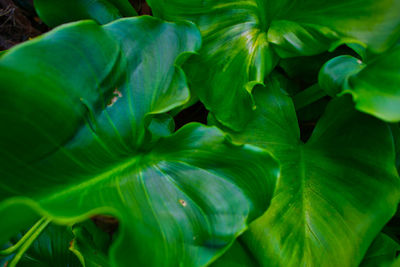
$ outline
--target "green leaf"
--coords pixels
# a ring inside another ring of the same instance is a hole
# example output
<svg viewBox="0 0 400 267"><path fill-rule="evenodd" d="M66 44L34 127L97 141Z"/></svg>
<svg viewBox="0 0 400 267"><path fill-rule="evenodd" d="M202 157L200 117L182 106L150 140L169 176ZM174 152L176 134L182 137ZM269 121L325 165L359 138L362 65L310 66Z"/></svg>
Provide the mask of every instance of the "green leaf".
<svg viewBox="0 0 400 267"><path fill-rule="evenodd" d="M319 82L322 88L332 95L341 94L351 94L358 110L376 116L376 117L389 122L396 122L400 121L400 90L398 85L400 84L400 47L395 47L387 52L378 56L369 62L362 62L355 58L348 56L337 57L327 62L320 71Z"/></svg>
<svg viewBox="0 0 400 267"><path fill-rule="evenodd" d="M256 267L258 266L256 261L246 249L246 246L241 244L239 241L235 241L235 243L230 247L231 248L210 266L213 267Z"/></svg>
<svg viewBox="0 0 400 267"><path fill-rule="evenodd" d="M42 0L35 0L34 3L36 11L41 19L50 27L54 27L64 23L76 21L84 19L92 19L101 24L105 24L122 17L127 17L136 16L137 13L128 0L72 0L64 1Z"/></svg>
<svg viewBox="0 0 400 267"><path fill-rule="evenodd" d="M390 267L394 263L396 259L396 255L400 250L400 244L399 244L388 236L381 233L377 237L372 244L368 250L360 266L361 267Z"/></svg>
<svg viewBox="0 0 400 267"><path fill-rule="evenodd" d="M33 243L28 250L19 261L17 266L22 267L56 266L81 266L76 256L68 250L68 248L73 237L70 227L68 227L51 224L46 227L46 228ZM0 260L1 266L10 264L15 254L13 254L4 261ZM11 240L16 242L23 235L19 234L18 239L14 238Z"/></svg>
<svg viewBox="0 0 400 267"><path fill-rule="evenodd" d="M18 267L31 267L38 266L36 267L47 266L81 266L78 259L68 248L73 238L73 236L70 228L64 226L60 226L52 224L45 229L23 257L18 264Z"/></svg>
<svg viewBox="0 0 400 267"><path fill-rule="evenodd" d="M172 136L161 140L152 151L144 155L139 155L112 167L109 171L90 177L84 175L79 177L80 181L73 181L76 185L71 184L72 178L60 185L65 178L64 173L59 174L60 178L55 184L49 184L45 187L50 193L36 193L32 189L28 192L40 206L39 212L44 213L61 223L69 223L81 220L83 214L94 213L113 213L121 220L122 236L112 250L111 260L116 264L127 266L131 263L131 254L135 253L135 261L140 265L145 263L151 266L175 266L180 265L203 266L223 252L236 236L247 228L247 222L259 216L267 208L277 174L277 166L267 152L249 146L239 147L229 144L222 133L215 128L206 128L197 124L190 124ZM12 202L18 202L35 207L31 200L19 197L3 202L1 206L14 207ZM0 229L7 229L8 222L3 222ZM7 212L0 212L2 217L8 217Z"/></svg>
<svg viewBox="0 0 400 267"><path fill-rule="evenodd" d="M73 233L75 237L71 244L70 249L80 260L84 267L105 267L110 266L108 257L108 253L109 247L111 243L111 236L103 231L96 227L94 223L90 221L86 221L86 222L73 226Z"/></svg>
<svg viewBox="0 0 400 267"><path fill-rule="evenodd" d="M262 266L357 266L374 238L394 214L400 198L400 183L395 166L395 158L392 138L388 125L376 119L353 110L350 99L343 97L331 101L308 142L304 144L299 137L299 129L292 100L283 90L280 83L272 77L266 89L258 87L254 93L258 106L255 116L243 132L230 134L235 142L253 144L271 151L281 163L281 175L270 206L264 215L252 223L242 240L254 256Z"/></svg>
<svg viewBox="0 0 400 267"><path fill-rule="evenodd" d="M395 146L396 160L396 167L398 171L399 175L400 173L400 125L398 124L391 124L390 126L393 137L394 142Z"/></svg>
<svg viewBox="0 0 400 267"><path fill-rule="evenodd" d="M285 72L289 78L293 80L300 81L309 85L313 84L318 82L318 74L322 66L329 60L335 57L343 55L351 55L355 56L357 54L347 46L340 46L332 52L325 52L320 54L309 56L303 56L287 58L280 60L279 65ZM291 90L293 88L287 88Z"/></svg>
<svg viewBox="0 0 400 267"><path fill-rule="evenodd" d="M32 223L40 214L60 224L70 224L82 221L95 214L112 215L120 222L117 238L110 250L110 265L117 266L202 266L211 262L226 250L236 237L244 231L249 223L264 212L269 204L279 172L277 163L267 151L251 146L233 145L219 129L198 124L187 125L174 134L165 137L151 125L153 117L187 103L189 95L185 77L179 65L200 47L200 35L192 23L166 23L152 17L140 17L120 20L102 27L88 21L63 26L39 38L10 50L0 61L0 77L2 101L0 119L6 127L0 132L0 196L0 217L8 220L0 220L0 243L7 241L10 235ZM154 143L153 132L158 134Z"/></svg>
<svg viewBox="0 0 400 267"><path fill-rule="evenodd" d="M315 84L293 96L293 102L296 110L298 110L302 109L319 100L326 96L326 92L320 88L319 84Z"/></svg>
<svg viewBox="0 0 400 267"><path fill-rule="evenodd" d="M354 57L347 55L343 55L334 58L325 63L322 67L319 73L318 77L320 88L324 89L330 96L335 96L341 92L343 86L348 86L349 81L349 77L358 72L362 70L365 66L362 61Z"/></svg>
<svg viewBox="0 0 400 267"><path fill-rule="evenodd" d="M61 143L67 145L81 157L91 158L89 164L80 165L71 161L71 171L78 169L89 169L98 167L96 160L107 162L116 161L114 153L126 154L142 145L145 135L145 128L149 115L167 111L183 104L189 99L189 93L183 72L175 62L182 53L193 53L200 45L198 32L193 25L164 23L151 17L143 17L122 20L101 27L92 22L83 22L58 28L49 34L17 47L1 58L0 65L0 80L8 87L2 87L3 103L0 109L3 124L8 125L8 131L0 132L2 153L10 153L20 165L59 151ZM101 155L98 159L95 152L81 149L80 145L99 151ZM56 157L70 157L69 151ZM129 39L125 36L136 36Z"/></svg>
<svg viewBox="0 0 400 267"><path fill-rule="evenodd" d="M198 25L203 37L203 44L198 57L193 57L188 63L186 68L194 91L209 110L213 112L219 121L235 130L240 130L250 118L254 102L251 95L252 88L256 85L264 83L264 77L269 74L278 62L278 55L283 58L318 54L327 50L331 50L344 43L358 44L375 51L385 50L396 41L399 35L400 18L397 13L400 8L400 0L385 0L381 1L369 0L336 0L328 1L248 0L241 1L223 0L214 1L208 0L148 0L154 15L172 21L190 20Z"/></svg>
<svg viewBox="0 0 400 267"><path fill-rule="evenodd" d="M148 127L148 128L151 133L151 138L152 142L156 142L159 138L168 136L172 134L174 132L175 128L175 123L173 118L168 114L162 113L164 114L160 114L157 116L153 117Z"/></svg>
<svg viewBox="0 0 400 267"><path fill-rule="evenodd" d="M390 266L392 267L399 267L400 265L400 256L398 257L397 257L396 261Z"/></svg>

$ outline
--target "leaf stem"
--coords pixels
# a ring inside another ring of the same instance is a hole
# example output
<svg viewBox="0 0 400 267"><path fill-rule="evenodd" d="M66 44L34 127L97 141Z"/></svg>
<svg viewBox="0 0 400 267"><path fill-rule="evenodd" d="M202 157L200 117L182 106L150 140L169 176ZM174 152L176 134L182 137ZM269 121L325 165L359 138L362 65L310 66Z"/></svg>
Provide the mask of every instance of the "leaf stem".
<svg viewBox="0 0 400 267"><path fill-rule="evenodd" d="M10 262L8 266L10 267L14 267L16 266L23 255L28 249L31 245L42 232L48 225L51 221L51 220L43 218L37 223L41 222L40 223L40 224L35 230L26 240L21 246L21 247Z"/></svg>
<svg viewBox="0 0 400 267"><path fill-rule="evenodd" d="M32 226L26 234L14 245L6 249L0 251L0 255L3 256L9 255L13 253L20 247L21 247L30 236L35 233L35 232L43 223L46 219L44 218L42 218Z"/></svg>
<svg viewBox="0 0 400 267"><path fill-rule="evenodd" d="M297 94L293 97L293 101L295 106L295 109L298 110L304 107L313 103L327 95L327 93L319 87L318 83L316 83L303 91Z"/></svg>

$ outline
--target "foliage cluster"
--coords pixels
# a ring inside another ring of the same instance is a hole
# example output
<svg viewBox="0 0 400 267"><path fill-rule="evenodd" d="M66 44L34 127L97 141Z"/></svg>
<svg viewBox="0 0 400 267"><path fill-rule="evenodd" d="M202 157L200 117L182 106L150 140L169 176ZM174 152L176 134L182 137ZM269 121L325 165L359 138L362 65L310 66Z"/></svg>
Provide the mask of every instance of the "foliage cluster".
<svg viewBox="0 0 400 267"><path fill-rule="evenodd" d="M400 0L270 0L148 0L154 16L139 16L128 0L35 0L35 8L41 19L54 30L0 53L0 119L3 126L0 135L0 260L5 266L226 266L400 266L400 215L396 213L400 200L400 5ZM192 106L206 107L207 124L197 122L192 113ZM177 118L187 118L176 124Z"/></svg>

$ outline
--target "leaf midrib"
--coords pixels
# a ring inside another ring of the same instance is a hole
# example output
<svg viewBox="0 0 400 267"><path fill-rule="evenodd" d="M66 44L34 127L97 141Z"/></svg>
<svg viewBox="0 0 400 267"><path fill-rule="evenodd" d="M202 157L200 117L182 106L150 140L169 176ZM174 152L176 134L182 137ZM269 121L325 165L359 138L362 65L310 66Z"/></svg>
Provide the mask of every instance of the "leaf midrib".
<svg viewBox="0 0 400 267"><path fill-rule="evenodd" d="M136 165L136 167L143 157L143 155L137 155L112 167L108 170L93 176L87 177L83 176L82 178L83 182L75 183L65 187L65 189L55 193L50 193L43 197L40 197L39 202L48 202L54 199L70 194L74 191L79 191L85 188L90 187L94 185L110 178L114 174L123 172L123 171Z"/></svg>

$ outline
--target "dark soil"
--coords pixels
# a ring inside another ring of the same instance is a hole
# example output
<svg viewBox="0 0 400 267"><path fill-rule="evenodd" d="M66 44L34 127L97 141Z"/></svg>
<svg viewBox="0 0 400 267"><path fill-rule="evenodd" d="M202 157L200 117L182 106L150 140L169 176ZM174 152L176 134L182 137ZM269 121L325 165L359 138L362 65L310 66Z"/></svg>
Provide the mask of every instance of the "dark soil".
<svg viewBox="0 0 400 267"><path fill-rule="evenodd" d="M47 31L48 27L38 18L33 7L32 0L0 0L0 50L6 50L19 43L26 41Z"/></svg>

